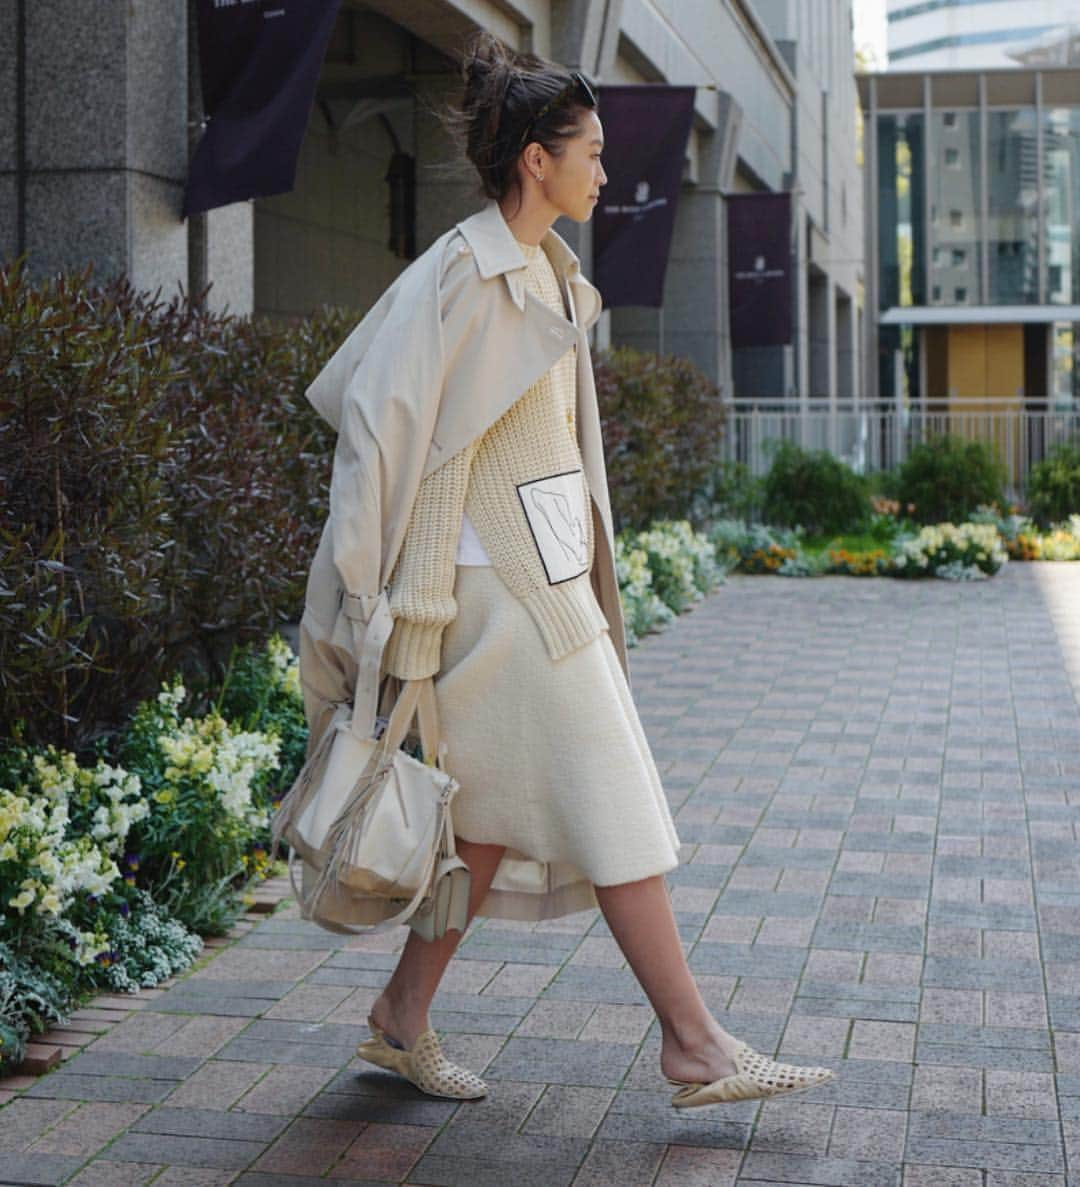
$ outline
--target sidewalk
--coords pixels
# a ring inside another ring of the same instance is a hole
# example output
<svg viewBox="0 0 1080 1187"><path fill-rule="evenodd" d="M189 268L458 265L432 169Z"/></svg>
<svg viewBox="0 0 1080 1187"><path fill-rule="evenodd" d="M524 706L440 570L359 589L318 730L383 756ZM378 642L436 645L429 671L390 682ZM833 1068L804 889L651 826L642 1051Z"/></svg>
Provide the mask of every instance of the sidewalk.
<svg viewBox="0 0 1080 1187"><path fill-rule="evenodd" d="M404 932L356 942L318 931L284 908L0 1110L0 1183L122 1187L308 1187L321 1182L501 1187L729 1187L740 1184L834 1187L1079 1187L1080 1151L1080 565L1013 565L985 584L734 577L703 604L632 652L634 691L684 840L683 865L669 877L681 929L706 999L727 1027L767 1052L835 1067L835 1084L791 1099L681 1113L669 1106L652 1015L596 911L534 926L478 920L451 966L432 1017L449 1055L486 1076L494 1091L484 1103L439 1102L351 1057Z"/></svg>

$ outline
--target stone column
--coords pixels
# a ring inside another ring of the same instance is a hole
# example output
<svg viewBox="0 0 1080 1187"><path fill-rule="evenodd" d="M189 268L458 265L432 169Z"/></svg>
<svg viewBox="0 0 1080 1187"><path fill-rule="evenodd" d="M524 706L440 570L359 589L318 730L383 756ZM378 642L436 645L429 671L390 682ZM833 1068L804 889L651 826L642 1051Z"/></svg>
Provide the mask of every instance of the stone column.
<svg viewBox="0 0 1080 1187"><path fill-rule="evenodd" d="M172 0L98 0L91 6L76 0L3 0L4 27L16 31L19 8L25 13L24 44L15 36L0 43L0 84L4 89L0 168L5 175L0 197L3 227L19 228L16 76L21 62L25 78L23 117L25 155L23 222L29 274L40 277L93 264L96 279L126 274L137 288L160 289L166 298L188 284L188 236L180 213L187 168L187 6ZM251 204L245 203L212 214L209 220L209 279L215 281L211 304L227 299L235 312L251 306ZM0 245L8 257L19 251L18 230L9 231Z"/></svg>

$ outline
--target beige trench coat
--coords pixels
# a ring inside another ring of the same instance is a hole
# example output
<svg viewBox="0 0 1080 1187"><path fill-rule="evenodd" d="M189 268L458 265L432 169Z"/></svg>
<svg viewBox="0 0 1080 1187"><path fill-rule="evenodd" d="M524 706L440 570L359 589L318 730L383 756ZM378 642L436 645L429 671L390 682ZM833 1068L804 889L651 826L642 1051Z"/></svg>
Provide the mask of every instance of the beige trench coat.
<svg viewBox="0 0 1080 1187"><path fill-rule="evenodd" d="M591 580L622 667L629 681L623 620L614 563L614 539L597 400L587 333L600 314L601 295L581 273L578 257L553 229L543 239L572 313L569 321L525 290L525 260L495 201L445 233L401 274L346 339L306 391L307 399L338 432L332 471L329 513L309 574L300 633L300 672L312 750L339 702L355 699L356 711L374 723L383 648L391 627L387 590L421 480L486 430L574 344L577 348L577 427L585 474L592 497L596 548ZM541 872L541 883L528 889L555 902L550 872ZM539 918L548 913L541 902L524 915Z"/></svg>

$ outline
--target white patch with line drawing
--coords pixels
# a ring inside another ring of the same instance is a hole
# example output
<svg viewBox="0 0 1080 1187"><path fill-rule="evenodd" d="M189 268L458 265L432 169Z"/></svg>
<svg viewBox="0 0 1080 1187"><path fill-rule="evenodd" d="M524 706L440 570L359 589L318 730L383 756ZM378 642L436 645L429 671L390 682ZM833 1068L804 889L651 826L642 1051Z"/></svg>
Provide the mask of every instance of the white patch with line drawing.
<svg viewBox="0 0 1080 1187"><path fill-rule="evenodd" d="M586 493L582 469L576 469L518 485L517 490L550 585L557 584L587 573L589 564L588 549Z"/></svg>

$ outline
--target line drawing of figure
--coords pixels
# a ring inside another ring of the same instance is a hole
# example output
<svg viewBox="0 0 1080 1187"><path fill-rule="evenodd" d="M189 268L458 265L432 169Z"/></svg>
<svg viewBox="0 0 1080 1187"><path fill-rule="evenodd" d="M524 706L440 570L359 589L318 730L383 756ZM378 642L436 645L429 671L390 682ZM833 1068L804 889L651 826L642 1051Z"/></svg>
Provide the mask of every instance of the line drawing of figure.
<svg viewBox="0 0 1080 1187"><path fill-rule="evenodd" d="M562 548L566 556L582 567L587 563L587 543L584 528L579 517L573 513L569 499L560 491L534 487L530 493L532 503L544 518L551 532Z"/></svg>

